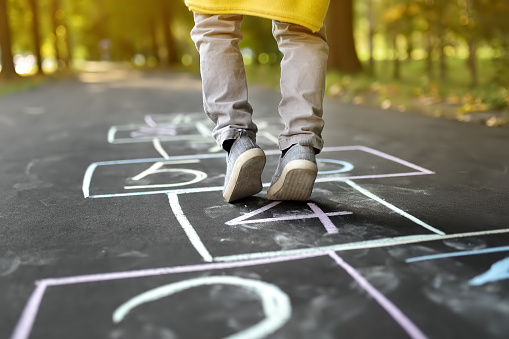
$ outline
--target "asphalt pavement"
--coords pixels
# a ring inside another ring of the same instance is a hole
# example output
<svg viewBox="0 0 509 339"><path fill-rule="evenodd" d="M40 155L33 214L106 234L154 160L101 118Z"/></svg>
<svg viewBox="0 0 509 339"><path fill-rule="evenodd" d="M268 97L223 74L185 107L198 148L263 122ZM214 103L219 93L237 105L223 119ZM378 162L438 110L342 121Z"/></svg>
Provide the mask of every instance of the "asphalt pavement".
<svg viewBox="0 0 509 339"><path fill-rule="evenodd" d="M409 112L399 112L341 103L328 97L325 102L325 148L318 158L319 175L309 202L273 202L266 199L266 191L233 204L225 203L221 194L226 158L210 136L212 125L203 114L199 76L175 72L151 72L98 68L94 71L0 98L0 338L315 338L505 338L509 337L509 130L438 119ZM251 85L250 96L259 130L258 142L268 155L263 180L268 183L278 163L277 136L283 126L276 110L281 95L274 89Z"/></svg>

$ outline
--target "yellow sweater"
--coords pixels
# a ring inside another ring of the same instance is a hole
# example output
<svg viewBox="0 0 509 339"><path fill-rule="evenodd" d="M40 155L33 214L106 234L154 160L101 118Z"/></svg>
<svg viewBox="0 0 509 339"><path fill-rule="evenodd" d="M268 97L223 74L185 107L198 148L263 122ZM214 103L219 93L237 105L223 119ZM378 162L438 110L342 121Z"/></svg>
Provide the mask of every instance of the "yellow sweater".
<svg viewBox="0 0 509 339"><path fill-rule="evenodd" d="M242 14L259 16L280 21L298 24L306 27L315 32L321 29L329 4L330 0L185 0L186 5L194 12L202 14Z"/></svg>

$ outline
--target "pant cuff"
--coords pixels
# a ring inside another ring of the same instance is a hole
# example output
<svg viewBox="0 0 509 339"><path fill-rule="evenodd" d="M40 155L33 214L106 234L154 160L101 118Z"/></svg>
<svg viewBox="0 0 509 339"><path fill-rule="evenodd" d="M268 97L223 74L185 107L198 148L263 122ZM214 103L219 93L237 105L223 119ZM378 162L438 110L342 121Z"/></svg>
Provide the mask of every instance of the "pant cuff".
<svg viewBox="0 0 509 339"><path fill-rule="evenodd" d="M321 152L324 143L322 138L315 135L294 135L289 137L279 136L279 147L281 151L288 148L294 144L299 144L305 146L312 146L315 150L316 154L319 154Z"/></svg>
<svg viewBox="0 0 509 339"><path fill-rule="evenodd" d="M224 141L231 139L237 139L239 135L239 129L229 128L215 136L216 143L222 148ZM247 130L243 129L251 139L255 142L256 142L256 135L257 134L252 131Z"/></svg>

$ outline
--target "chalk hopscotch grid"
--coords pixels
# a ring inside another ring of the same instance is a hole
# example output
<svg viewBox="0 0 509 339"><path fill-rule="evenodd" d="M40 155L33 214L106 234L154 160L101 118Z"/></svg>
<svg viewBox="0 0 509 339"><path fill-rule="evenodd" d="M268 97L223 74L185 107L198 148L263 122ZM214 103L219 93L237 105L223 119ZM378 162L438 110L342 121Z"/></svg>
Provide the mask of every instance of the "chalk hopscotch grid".
<svg viewBox="0 0 509 339"><path fill-rule="evenodd" d="M197 189L185 189L166 191L170 205L176 217L191 243L196 250L205 262L212 262L214 259L187 218L180 205L178 195L184 193L204 192L199 188ZM366 190L347 178L343 177L339 180L333 181L342 181L369 198L375 200L393 211L432 232L444 237L445 233L433 227ZM327 151L361 150L375 155L401 164L416 170L421 174L432 174L433 172L411 163L376 150L361 146L348 146L344 147L331 147L323 150ZM250 257L250 255L259 256L263 257L264 253L249 253L247 254L239 254L234 256L218 257L217 260L243 260ZM340 244L331 246L314 248L309 250L334 250L337 246L341 246L338 248L348 248L352 244ZM164 156L164 160L180 161L189 160L194 156L181 156L172 158L160 152ZM396 244L409 241L415 241L414 238L404 237L399 237L394 240ZM193 157L216 158L225 156L220 154L206 154ZM89 167L90 171L87 170L88 181L89 183L95 167ZM379 242L373 243L369 242L363 242L362 246L380 246ZM279 150L269 150L266 154L279 154ZM217 190L221 190L223 187L209 187L208 191ZM89 194L85 190L89 186L84 183L84 195ZM424 239L428 235L419 235L416 239ZM124 163L127 161L115 161L114 164ZM328 217L319 213L318 217L322 217L328 219ZM157 191L152 193L154 194L165 191ZM113 162L102 162L105 164L110 164ZM153 141L159 142L158 138ZM137 193L142 195L142 192Z"/></svg>
<svg viewBox="0 0 509 339"><path fill-rule="evenodd" d="M231 256L232 262L225 257L212 259L220 262L192 266L171 268L100 274L87 276L49 279L39 281L35 290L29 300L12 337L14 339L25 339L29 336L41 302L47 287L88 282L150 276L183 272L240 267L323 256L328 255L340 266L344 269L369 293L374 297L407 332L413 338L421 338L425 337L415 325L405 318L404 314L373 287L352 267L345 262L336 254L336 250L356 249L355 244L347 244L351 248L335 249L328 247L309 249L313 251L290 254L291 251L279 251L276 256L265 253L266 258L243 260L239 257ZM361 146L353 146L351 147L336 147L330 149L339 150L350 150L357 149L381 156L417 170L417 172L394 174L389 176L433 174L433 172L378 151ZM400 237L400 243L409 243L436 240L444 238L467 236L473 236L475 232L471 233L445 236L441 235L427 235L411 237ZM125 161L118 162L105 162L91 164L87 169L83 185L83 190L85 197L94 197L89 195L90 180L97 166L124 163ZM387 246L393 246L397 243L389 241L394 239L376 242L363 242L359 244L365 248ZM192 239L189 235L190 230L195 232L192 226L188 221L181 209L177 210L172 206L180 224L188 224L188 237ZM192 193L187 190L173 190L173 194L167 194L172 191L165 191L169 198L170 204L179 205L177 193ZM478 233L489 234L509 232L509 230L497 230ZM201 254L205 261L212 260L207 255ZM392 305L392 311L383 304ZM355 178L342 178L342 181ZM379 175L370 177L388 177ZM153 162L153 159L144 162ZM85 185L87 177L89 182ZM136 162L141 164L141 159ZM166 156L164 160L168 160Z"/></svg>
<svg viewBox="0 0 509 339"><path fill-rule="evenodd" d="M215 191L221 191L223 186L183 189L160 190L154 191L136 192L90 195L90 189L91 181L94 173L98 166L102 166L149 163L170 161L216 159L221 158L225 158L226 154L205 154L142 159L123 160L95 162L89 165L85 173L82 186L82 191L85 198L105 198L144 195L163 194L167 194L172 193L176 194L197 193ZM416 171L408 172L387 174L373 175L345 176L326 176L317 178L316 183L364 179L388 178L395 177L436 174L434 172L404 160L365 146L340 146L338 147L325 147L321 153L348 151L363 151L413 169ZM265 155L280 155L280 150L275 149L265 151ZM271 183L264 183L264 187L268 187ZM154 138L151 138L152 143Z"/></svg>
<svg viewBox="0 0 509 339"><path fill-rule="evenodd" d="M268 264L326 256L330 257L361 285L370 295L377 294L377 301L404 329L412 338L423 338L419 329L394 305L388 307L395 307L391 311L387 310L387 305L390 301L372 286L367 286L365 278L350 265L337 255L337 251L357 249L353 245L351 248L335 249L325 249L313 252L307 251L292 254L287 252L282 256L268 256L264 258L254 258L247 260L209 263L193 265L168 267L130 271L106 273L76 276L43 279L36 282L36 287L29 299L10 339L25 339L29 337L47 287L52 287L97 282L165 275L172 274L195 272L254 266ZM509 229L454 234L445 236L430 235L425 239L414 239L416 243L421 242L466 237L509 233ZM398 245L386 243L384 247Z"/></svg>
<svg viewBox="0 0 509 339"><path fill-rule="evenodd" d="M107 141L111 144L120 144L141 143L152 142L152 136L139 136L128 138L117 138L117 132L131 131L132 132L142 128L156 128L154 129L175 128L181 124L187 127L193 127L197 130L198 134L175 135L160 135L155 136L162 141L169 141L198 140L214 143L211 138L213 126L209 126L205 123L210 123L210 119L203 119L203 112L184 112L180 113L145 114L144 118L145 124L132 124L111 126L107 133ZM265 138L269 141L277 145L278 141L277 137L266 131L259 131L259 137ZM258 125L260 129L264 129L275 123L271 118L260 121ZM280 119L275 120L281 124L283 123ZM160 120L164 120L161 122L156 120Z"/></svg>

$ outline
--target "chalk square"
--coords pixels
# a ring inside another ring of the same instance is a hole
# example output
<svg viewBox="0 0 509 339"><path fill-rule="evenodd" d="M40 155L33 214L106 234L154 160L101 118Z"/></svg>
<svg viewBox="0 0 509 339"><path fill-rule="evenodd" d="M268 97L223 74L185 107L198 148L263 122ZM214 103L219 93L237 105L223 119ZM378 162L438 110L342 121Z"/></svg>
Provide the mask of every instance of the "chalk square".
<svg viewBox="0 0 509 339"><path fill-rule="evenodd" d="M98 198L141 195L176 193L174 194L220 191L224 182L225 154L221 153L202 154L162 158L140 159L98 162L90 165L85 174L83 182L83 192L85 197ZM317 160L319 169L317 183L361 179L393 177L433 174L433 172L419 166L395 157L364 146L325 147ZM265 152L267 156L267 164L262 178L266 188L278 164L280 151L272 149ZM154 166L161 166L152 172L148 170ZM148 174L140 179L142 173Z"/></svg>
<svg viewBox="0 0 509 339"><path fill-rule="evenodd" d="M411 220L397 213L376 201L367 197L343 182L316 183L315 190L309 202L274 202L267 200L263 192L254 197L246 199L236 204L229 204L218 200L218 193L210 192L201 194L199 202L191 195L178 195L178 204L197 237L191 236L190 240L201 254L208 252L213 260L225 261L278 256L285 253L314 252L323 252L330 248L347 246L353 244L361 245L371 241L389 242L401 240L410 237L430 236L434 233ZM170 199L171 208L175 208L175 199Z"/></svg>
<svg viewBox="0 0 509 339"><path fill-rule="evenodd" d="M147 274L129 277L128 273L114 277L115 273L95 276L85 283L80 283L80 277L47 279L41 282L47 285L38 310L34 315L36 321L29 335L31 339L44 338L87 338L145 337L150 334L154 337L162 337L209 338L212 331L218 338L232 335L248 328L264 319L260 295L235 285L214 284L195 287L135 307L116 325L112 318L115 310L130 299L145 292L160 287L193 280L217 277L232 277L247 281L256 281L276 287L291 303L290 319L275 331L282 338L315 337L326 334L332 337L356 333L353 324L375 318L377 322L370 327L371 333L401 334L401 329L381 307L365 307L377 304L374 300L358 292L350 277L327 256L310 258L290 259L278 262L265 261L258 264L245 263L245 267L238 263L218 269L214 268L216 264L206 265L198 269L180 273L178 266L173 274L171 267L166 270L171 273L153 274L147 269ZM344 311L344 304L357 305L355 316L337 317ZM329 312L309 312L322 301L327 301ZM312 321L314 326L300 327L304 321ZM326 326L333 321L335 326Z"/></svg>

